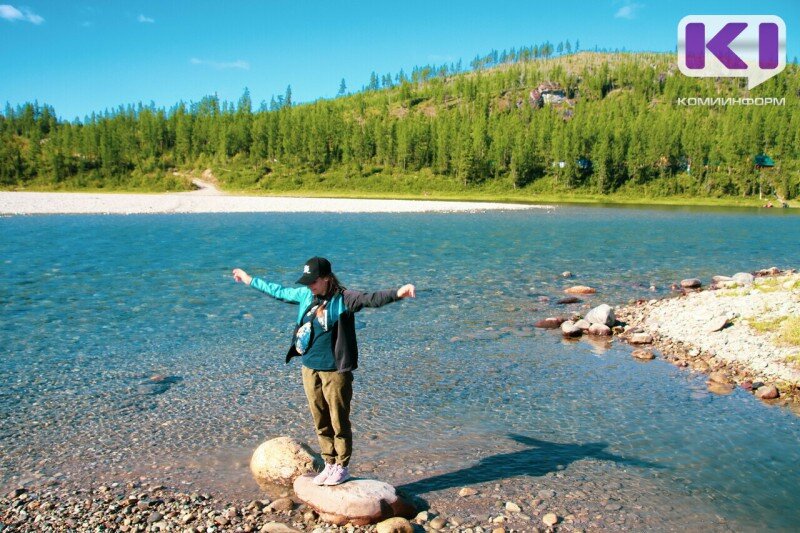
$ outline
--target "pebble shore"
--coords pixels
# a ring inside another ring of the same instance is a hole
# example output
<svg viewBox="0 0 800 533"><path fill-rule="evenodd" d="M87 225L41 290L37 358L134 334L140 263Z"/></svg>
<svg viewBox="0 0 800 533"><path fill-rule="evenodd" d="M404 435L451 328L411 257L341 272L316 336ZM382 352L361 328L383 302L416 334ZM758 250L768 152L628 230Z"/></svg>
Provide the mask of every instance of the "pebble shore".
<svg viewBox="0 0 800 533"><path fill-rule="evenodd" d="M775 332L759 332L754 327L755 323L790 317L800 316L800 274L773 268L757 272L749 282L736 283L724 278L707 289L699 288L683 289L678 297L659 300L640 301L617 310L617 317L626 324L625 336L642 335L650 337L651 343L644 343L658 350L663 358L677 365L709 374L709 389L723 394L729 393L735 384L755 393L761 386L773 386L778 389L781 400L766 398L782 404L797 400L800 383L800 347L781 342Z"/></svg>
<svg viewBox="0 0 800 533"><path fill-rule="evenodd" d="M213 194L200 190L186 193L142 194L110 194L38 192L0 192L0 215L61 214L133 214L188 213L301 212L363 213L474 212L493 210L552 209L551 206L481 202L402 200L244 196Z"/></svg>

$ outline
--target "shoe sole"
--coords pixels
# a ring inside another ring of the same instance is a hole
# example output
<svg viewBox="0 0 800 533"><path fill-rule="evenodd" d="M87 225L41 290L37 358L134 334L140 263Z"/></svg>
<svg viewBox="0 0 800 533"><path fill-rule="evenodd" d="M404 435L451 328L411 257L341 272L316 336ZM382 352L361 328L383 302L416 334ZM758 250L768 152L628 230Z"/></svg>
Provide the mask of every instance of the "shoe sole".
<svg viewBox="0 0 800 533"><path fill-rule="evenodd" d="M324 484L324 486L336 486L344 483L350 480L351 478L352 477L348 477L344 479L335 483L328 483L327 480Z"/></svg>

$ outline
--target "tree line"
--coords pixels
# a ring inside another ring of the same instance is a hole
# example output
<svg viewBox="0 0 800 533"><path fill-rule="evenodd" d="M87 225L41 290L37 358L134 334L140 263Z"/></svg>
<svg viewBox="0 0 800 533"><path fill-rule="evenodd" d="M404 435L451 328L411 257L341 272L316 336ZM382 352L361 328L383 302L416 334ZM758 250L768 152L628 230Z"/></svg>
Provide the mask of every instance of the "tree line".
<svg viewBox="0 0 800 533"><path fill-rule="evenodd" d="M167 109L141 104L93 114L82 121L61 121L52 107L32 102L0 113L0 185L4 187L178 189L188 185L175 171L209 167L218 170L224 185L237 188L324 187L324 176L336 174L357 190L372 175L371 186L392 190L392 183L410 173L426 173L452 188L493 187L544 193L582 192L712 196L757 195L762 190L794 199L800 192L800 115L797 104L800 87L797 64L748 93L740 79L691 79L677 72L673 54L573 53L578 44L559 45L561 57L550 58L552 44L477 57L467 72L458 65L437 71L415 68L411 76L376 76L366 89L349 95L342 79L339 97L298 105L292 102L290 91L255 110L247 89L237 102L220 101L215 95ZM680 106L678 100L687 97L741 97L750 94L786 99L784 105L756 106L748 105ZM754 157L766 153L776 166L757 169ZM291 181L280 181L277 176L295 176ZM542 91L554 97L543 102Z"/></svg>

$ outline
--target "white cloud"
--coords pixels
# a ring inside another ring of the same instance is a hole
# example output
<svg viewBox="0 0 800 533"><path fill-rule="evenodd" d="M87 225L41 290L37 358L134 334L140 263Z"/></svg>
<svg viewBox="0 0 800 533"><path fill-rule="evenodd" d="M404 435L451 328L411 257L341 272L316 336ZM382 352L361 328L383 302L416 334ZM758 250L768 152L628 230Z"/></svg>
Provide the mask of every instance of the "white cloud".
<svg viewBox="0 0 800 533"><path fill-rule="evenodd" d="M619 8L617 12L615 13L614 18L635 19L637 15L639 10L644 6L636 3L627 3Z"/></svg>
<svg viewBox="0 0 800 533"><path fill-rule="evenodd" d="M0 4L0 18L14 22L15 21L26 21L38 25L44 23L44 18L28 9L24 7L21 10L11 5L5 4Z"/></svg>
<svg viewBox="0 0 800 533"><path fill-rule="evenodd" d="M250 66L249 62L243 60L239 60L228 62L223 62L204 60L197 58L191 58L190 63L194 65L202 65L209 66L215 69L221 70L222 69L234 69L249 70Z"/></svg>
<svg viewBox="0 0 800 533"><path fill-rule="evenodd" d="M140 14L137 18L138 22L143 23L153 23L156 21L152 18L148 17L143 14Z"/></svg>

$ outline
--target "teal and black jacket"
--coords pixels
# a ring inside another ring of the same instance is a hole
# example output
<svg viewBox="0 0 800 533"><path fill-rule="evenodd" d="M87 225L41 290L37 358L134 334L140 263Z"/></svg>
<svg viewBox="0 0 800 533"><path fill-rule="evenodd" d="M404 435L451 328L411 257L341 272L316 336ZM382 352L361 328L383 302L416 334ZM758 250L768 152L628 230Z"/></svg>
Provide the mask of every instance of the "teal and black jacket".
<svg viewBox="0 0 800 533"><path fill-rule="evenodd" d="M365 307L379 307L402 299L397 296L397 289L392 289L373 292L363 292L346 289L334 294L330 299L325 309L328 327L332 328L331 335L331 343L338 373L355 370L358 365L358 353L354 314ZM257 277L253 277L250 286L278 300L299 305L295 329L290 347L286 357L286 364L294 357L302 355L296 351L294 340L304 316L313 305L322 301L313 295L309 287L288 288L276 283L267 282Z"/></svg>

